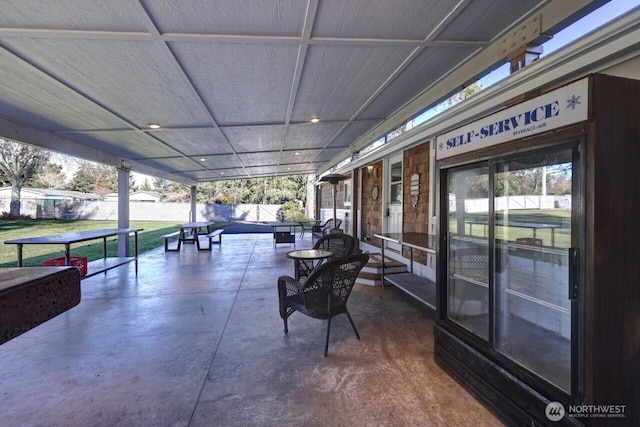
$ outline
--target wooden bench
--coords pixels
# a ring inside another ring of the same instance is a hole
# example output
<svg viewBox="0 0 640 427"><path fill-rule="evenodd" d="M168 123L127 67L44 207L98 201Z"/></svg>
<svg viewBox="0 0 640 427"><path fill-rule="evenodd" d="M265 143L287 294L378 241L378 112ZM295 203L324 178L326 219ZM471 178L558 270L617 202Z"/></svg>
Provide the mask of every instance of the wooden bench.
<svg viewBox="0 0 640 427"><path fill-rule="evenodd" d="M205 235L200 235L199 238L205 238L208 242L208 246L202 248L198 242L198 250L201 251L211 251L213 243L221 244L221 236L224 230L225 229L217 229ZM213 240L217 238L216 242Z"/></svg>
<svg viewBox="0 0 640 427"><path fill-rule="evenodd" d="M161 236L164 240L164 246L165 252L172 251L180 251L182 241L180 238L180 231L176 231L176 232L171 233ZM178 237L177 242L177 247L175 248L169 248L169 239L170 239L174 237Z"/></svg>

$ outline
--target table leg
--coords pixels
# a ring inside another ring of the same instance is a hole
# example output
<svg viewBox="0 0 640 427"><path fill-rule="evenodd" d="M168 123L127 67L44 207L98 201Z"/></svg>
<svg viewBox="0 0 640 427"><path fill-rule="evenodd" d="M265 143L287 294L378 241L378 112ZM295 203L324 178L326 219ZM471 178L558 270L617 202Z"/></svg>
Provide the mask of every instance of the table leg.
<svg viewBox="0 0 640 427"><path fill-rule="evenodd" d="M135 257L135 271L136 277L138 274L138 231L134 232L134 239Z"/></svg>
<svg viewBox="0 0 640 427"><path fill-rule="evenodd" d="M385 285L384 281L385 271L385 256L384 251L385 243L383 239L381 242L381 258L382 256L381 265L381 280L382 286L384 289Z"/></svg>
<svg viewBox="0 0 640 427"><path fill-rule="evenodd" d="M408 249L410 256L410 272L413 273L413 248L409 246Z"/></svg>
<svg viewBox="0 0 640 427"><path fill-rule="evenodd" d="M21 244L17 244L17 265L18 267L22 267L23 259L23 245Z"/></svg>
<svg viewBox="0 0 640 427"><path fill-rule="evenodd" d="M65 264L66 266L70 266L70 245L71 244L67 243L65 245Z"/></svg>

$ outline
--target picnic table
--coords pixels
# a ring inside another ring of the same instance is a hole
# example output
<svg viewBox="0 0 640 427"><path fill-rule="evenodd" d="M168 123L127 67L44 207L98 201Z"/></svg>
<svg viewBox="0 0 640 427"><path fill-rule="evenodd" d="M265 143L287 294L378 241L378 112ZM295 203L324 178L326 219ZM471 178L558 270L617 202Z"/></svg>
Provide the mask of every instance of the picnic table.
<svg viewBox="0 0 640 427"><path fill-rule="evenodd" d="M64 245L65 261L65 265L70 266L71 252L71 245L76 243L101 239L103 240L103 258L87 263L87 274L83 277L88 277L108 270L130 262L135 262L135 273L138 274L138 232L144 230L140 228L116 228L112 229L98 229L51 235L8 240L3 243L8 244L15 244L17 248L17 267L23 267L23 246L28 245ZM107 253L107 238L122 235L130 236L133 232L134 236L134 247L135 252L134 256L118 257L109 257Z"/></svg>
<svg viewBox="0 0 640 427"><path fill-rule="evenodd" d="M192 222L176 225L175 227L179 229L178 231L162 236L165 240L165 251L180 251L182 243L194 243L199 251L210 251L212 248L212 240L217 237L220 244L222 229L214 230L212 228L216 222L210 221L206 221L204 222ZM178 236L177 248L169 248L169 239ZM207 247L202 247L200 244L200 238L203 237L207 239L209 243Z"/></svg>
<svg viewBox="0 0 640 427"><path fill-rule="evenodd" d="M493 223L497 226L533 229L533 238L537 239L537 230L544 229L551 229L551 246L555 246L555 229L562 227L558 224L530 222L505 221L497 220ZM469 225L469 234L472 235L472 231L473 225L484 225L484 235L486 238L488 224L488 220L477 220L475 221L466 221Z"/></svg>

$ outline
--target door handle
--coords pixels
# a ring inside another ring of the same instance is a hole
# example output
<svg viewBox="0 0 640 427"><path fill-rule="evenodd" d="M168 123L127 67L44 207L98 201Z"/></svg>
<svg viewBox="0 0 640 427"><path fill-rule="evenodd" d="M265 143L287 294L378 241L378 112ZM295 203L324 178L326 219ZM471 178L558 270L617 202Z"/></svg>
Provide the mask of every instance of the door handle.
<svg viewBox="0 0 640 427"><path fill-rule="evenodd" d="M568 284L569 282L568 298L571 300L578 300L578 288L579 290L578 281L579 277L578 262L578 248L568 248L568 265L569 273Z"/></svg>

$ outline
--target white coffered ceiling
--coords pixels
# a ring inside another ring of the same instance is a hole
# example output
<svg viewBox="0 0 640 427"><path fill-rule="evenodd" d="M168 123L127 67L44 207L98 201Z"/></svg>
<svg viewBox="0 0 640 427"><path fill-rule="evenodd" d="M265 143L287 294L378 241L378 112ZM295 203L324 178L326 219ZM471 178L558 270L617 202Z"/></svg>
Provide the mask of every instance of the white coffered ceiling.
<svg viewBox="0 0 640 427"><path fill-rule="evenodd" d="M359 138L403 110L418 96L434 91L426 103L434 103L499 64L521 37L525 41L549 35L602 1L526 0L210 0L3 0L0 6L0 135L91 160L114 164L120 159L130 160L136 170L186 183L298 173L314 173ZM521 34L515 25L525 22L530 27ZM150 123L161 124L160 130L148 129ZM464 68L472 60L478 66ZM309 123L314 116L321 122Z"/></svg>

